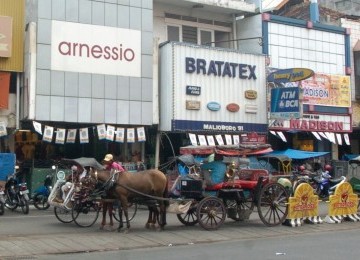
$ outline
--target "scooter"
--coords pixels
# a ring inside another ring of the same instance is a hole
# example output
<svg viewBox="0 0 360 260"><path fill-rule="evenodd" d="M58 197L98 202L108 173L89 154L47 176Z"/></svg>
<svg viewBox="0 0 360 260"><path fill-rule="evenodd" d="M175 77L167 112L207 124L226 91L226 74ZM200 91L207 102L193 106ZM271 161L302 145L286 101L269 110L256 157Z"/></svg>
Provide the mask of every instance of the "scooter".
<svg viewBox="0 0 360 260"><path fill-rule="evenodd" d="M5 211L5 198L4 194L5 195L4 189L1 185L0 188L0 215L3 215Z"/></svg>
<svg viewBox="0 0 360 260"><path fill-rule="evenodd" d="M24 214L28 214L29 212L29 197L28 195L29 191L25 182L19 182L17 179L17 173L19 172L15 172L7 177L7 181L5 185L5 207L10 208L8 209L14 210L19 206Z"/></svg>
<svg viewBox="0 0 360 260"><path fill-rule="evenodd" d="M40 210L45 210L49 208L50 206L50 204L48 202L48 198L51 192L53 187L52 186L53 179L51 175L49 174L45 177L44 184L36 189L34 193L33 200L34 207Z"/></svg>
<svg viewBox="0 0 360 260"><path fill-rule="evenodd" d="M320 170L319 174L312 179L317 183L316 192L321 199L327 198L334 193L335 190L338 186L346 181L346 177L344 176L335 179L330 175L329 171L331 170L331 166L325 164L324 171Z"/></svg>

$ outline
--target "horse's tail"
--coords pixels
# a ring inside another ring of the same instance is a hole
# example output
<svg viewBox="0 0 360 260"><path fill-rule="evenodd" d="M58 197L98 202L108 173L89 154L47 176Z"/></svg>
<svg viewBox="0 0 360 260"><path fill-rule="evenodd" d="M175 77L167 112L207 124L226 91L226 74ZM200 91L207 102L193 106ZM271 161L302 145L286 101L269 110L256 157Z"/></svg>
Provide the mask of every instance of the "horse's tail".
<svg viewBox="0 0 360 260"><path fill-rule="evenodd" d="M165 174L166 178L166 183L165 188L163 194L163 198L169 198L168 183L168 178ZM164 204L166 208L170 205L170 204L169 200L164 200Z"/></svg>

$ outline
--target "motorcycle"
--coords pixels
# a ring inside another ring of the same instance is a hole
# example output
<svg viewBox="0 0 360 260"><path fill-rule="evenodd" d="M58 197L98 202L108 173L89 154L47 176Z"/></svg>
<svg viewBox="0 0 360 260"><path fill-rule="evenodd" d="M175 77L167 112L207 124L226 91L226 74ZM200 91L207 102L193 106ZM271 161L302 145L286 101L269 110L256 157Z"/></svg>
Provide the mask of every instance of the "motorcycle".
<svg viewBox="0 0 360 260"><path fill-rule="evenodd" d="M22 211L25 215L29 213L29 197L28 195L29 191L25 182L20 182L17 177L18 172L14 172L16 173L12 174L7 177L7 181L5 185L5 206L9 209L14 210L18 207L21 207Z"/></svg>
<svg viewBox="0 0 360 260"><path fill-rule="evenodd" d="M3 215L5 211L5 204L4 189L0 184L0 215Z"/></svg>
<svg viewBox="0 0 360 260"><path fill-rule="evenodd" d="M37 208L39 210L45 210L49 208L50 206L50 204L48 202L48 198L51 192L53 187L52 186L53 179L51 175L49 174L45 177L44 182L44 184L36 189L33 196L33 203L36 209Z"/></svg>
<svg viewBox="0 0 360 260"><path fill-rule="evenodd" d="M314 192L322 199L328 198L330 195L334 194L335 189L341 184L345 182L347 177L343 176L335 179L330 175L331 167L330 165L325 165L324 170L319 169L318 171L314 173L309 171L305 171L303 166L300 168L300 172L301 170L303 177L305 174L308 178L303 178L297 185L304 182L308 183L314 188Z"/></svg>

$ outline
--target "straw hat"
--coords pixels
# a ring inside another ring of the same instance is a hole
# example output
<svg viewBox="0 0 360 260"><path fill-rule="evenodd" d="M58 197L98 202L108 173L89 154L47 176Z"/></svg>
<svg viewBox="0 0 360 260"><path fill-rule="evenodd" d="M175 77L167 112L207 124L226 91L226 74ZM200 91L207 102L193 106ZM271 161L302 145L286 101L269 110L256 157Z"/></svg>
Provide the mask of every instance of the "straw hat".
<svg viewBox="0 0 360 260"><path fill-rule="evenodd" d="M106 154L105 158L102 160L108 162L113 160L113 155L111 154Z"/></svg>

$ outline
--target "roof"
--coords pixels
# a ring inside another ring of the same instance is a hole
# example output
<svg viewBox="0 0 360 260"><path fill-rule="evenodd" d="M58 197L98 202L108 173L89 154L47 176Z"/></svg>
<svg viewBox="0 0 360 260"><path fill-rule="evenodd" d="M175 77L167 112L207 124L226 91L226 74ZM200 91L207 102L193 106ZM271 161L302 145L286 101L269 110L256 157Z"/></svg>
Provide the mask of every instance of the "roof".
<svg viewBox="0 0 360 260"><path fill-rule="evenodd" d="M280 151L274 151L267 155L285 155L292 159L299 159L299 160L303 159L307 159L324 156L329 154L329 152L312 152L300 150L290 149L286 149L288 150Z"/></svg>

